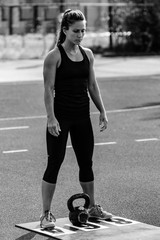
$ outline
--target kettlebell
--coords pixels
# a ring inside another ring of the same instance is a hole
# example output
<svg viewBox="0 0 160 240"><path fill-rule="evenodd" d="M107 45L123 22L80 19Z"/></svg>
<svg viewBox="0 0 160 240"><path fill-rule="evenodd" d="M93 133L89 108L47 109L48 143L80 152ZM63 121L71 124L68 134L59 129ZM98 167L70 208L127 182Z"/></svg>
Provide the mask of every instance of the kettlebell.
<svg viewBox="0 0 160 240"><path fill-rule="evenodd" d="M70 212L69 213L69 219L73 225L78 226L79 226L86 223L89 217L88 210L90 203L90 199L88 195L84 193L79 193L70 197L67 202L67 205ZM85 201L84 206L78 206L74 207L73 204L74 200L78 199L80 198L85 199Z"/></svg>

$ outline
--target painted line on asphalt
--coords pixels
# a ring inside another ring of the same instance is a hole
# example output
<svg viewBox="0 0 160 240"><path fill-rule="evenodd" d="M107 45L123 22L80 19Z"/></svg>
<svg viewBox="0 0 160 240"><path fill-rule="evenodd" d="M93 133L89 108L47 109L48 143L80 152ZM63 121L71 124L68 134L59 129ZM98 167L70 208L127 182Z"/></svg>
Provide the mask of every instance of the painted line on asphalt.
<svg viewBox="0 0 160 240"><path fill-rule="evenodd" d="M21 120L36 119L47 118L46 115L41 115L37 116L32 116L18 117L3 118L0 118L0 121L11 121L14 120L12 121L17 120Z"/></svg>
<svg viewBox="0 0 160 240"><path fill-rule="evenodd" d="M105 112L109 113L121 113L125 112L140 111L154 109L160 108L160 105L155 105L157 106L140 107L136 108L118 109L114 110L109 110ZM38 116L32 116L16 117L4 118L0 118L0 121L5 121L20 120L36 119L47 118L46 115L40 115ZM91 112L91 115L95 115L100 113L99 112Z"/></svg>
<svg viewBox="0 0 160 240"><path fill-rule="evenodd" d="M28 151L27 149L22 149L20 150L12 150L4 151L1 153L5 154L14 153L29 152ZM100 146L101 145L112 145L117 143L115 142L106 142L102 143L95 143L94 145ZM72 148L72 145L67 145L66 149L67 148Z"/></svg>
<svg viewBox="0 0 160 240"><path fill-rule="evenodd" d="M144 139L135 139L136 142L142 142L155 141L159 141L159 139L157 138L148 138Z"/></svg>
<svg viewBox="0 0 160 240"><path fill-rule="evenodd" d="M101 143L96 143L93 145L98 146L109 145L113 145L118 143L116 142L105 142ZM72 148L72 145L67 145L67 148Z"/></svg>
<svg viewBox="0 0 160 240"><path fill-rule="evenodd" d="M117 144L117 142L105 142L103 143L95 143L96 146L106 145L110 145Z"/></svg>
<svg viewBox="0 0 160 240"><path fill-rule="evenodd" d="M0 131L12 130L16 130L27 129L30 127L28 126L18 126L16 127L8 127L0 128Z"/></svg>
<svg viewBox="0 0 160 240"><path fill-rule="evenodd" d="M3 151L4 154L15 153L29 152L28 151L27 149L21 149L19 150L13 150Z"/></svg>
<svg viewBox="0 0 160 240"><path fill-rule="evenodd" d="M19 150L10 150L1 152L4 154L15 153L29 152L28 151L27 149L21 149ZM145 139L136 139L133 141L140 142L144 142L155 141L159 141L160 139L156 138L147 138ZM116 142L112 141L114 142L108 142L96 143L93 145L97 146L112 145L114 145L118 143ZM67 145L66 148L72 148L72 145Z"/></svg>
<svg viewBox="0 0 160 240"><path fill-rule="evenodd" d="M141 107L133 108L119 109L113 110L109 110L105 112L109 113L120 113L127 112L138 111L142 111L147 110L160 108L160 105L156 105L156 106ZM92 115L97 114L100 112L93 112L90 114L94 114Z"/></svg>

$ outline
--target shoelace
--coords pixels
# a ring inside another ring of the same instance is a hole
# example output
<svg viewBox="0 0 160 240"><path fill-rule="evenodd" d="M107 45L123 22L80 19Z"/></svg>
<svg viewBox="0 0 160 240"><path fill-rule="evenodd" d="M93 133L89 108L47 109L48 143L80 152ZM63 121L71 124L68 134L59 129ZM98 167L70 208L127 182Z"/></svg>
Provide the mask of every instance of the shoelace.
<svg viewBox="0 0 160 240"><path fill-rule="evenodd" d="M54 216L51 212L47 212L45 218L46 216L46 219L50 222L54 221L52 220L56 221L55 217Z"/></svg>
<svg viewBox="0 0 160 240"><path fill-rule="evenodd" d="M103 212L103 208L99 205L96 205L96 208L98 212L100 212L101 215Z"/></svg>

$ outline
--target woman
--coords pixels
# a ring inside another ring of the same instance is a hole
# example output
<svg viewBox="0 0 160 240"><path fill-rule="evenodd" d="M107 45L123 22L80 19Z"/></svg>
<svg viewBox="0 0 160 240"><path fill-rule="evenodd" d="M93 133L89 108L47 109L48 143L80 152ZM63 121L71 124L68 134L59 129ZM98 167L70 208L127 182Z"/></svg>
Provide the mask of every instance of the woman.
<svg viewBox="0 0 160 240"><path fill-rule="evenodd" d="M59 36L56 47L51 51L48 54L44 62L44 90L45 88L44 98L47 115L47 141L48 163L46 170L43 177L42 188L43 213L40 218L40 224L42 228L51 227L55 227L55 218L50 210L51 206L51 202L54 194L59 170L64 159L68 134L70 133L72 145L76 156L79 168L79 179L83 192L89 195L90 199L90 204L89 213L90 217L105 219L113 217L112 215L103 210L100 206L95 203L94 194L94 176L92 166L92 159L94 144L94 140L89 110L89 99L88 92L96 107L100 113L99 121L100 127L100 131L104 131L107 127L107 119L106 112L104 107L96 80L93 67L94 58L91 50L80 45L86 30L86 21L82 12L78 10L72 10L70 9L65 11L62 18Z"/></svg>

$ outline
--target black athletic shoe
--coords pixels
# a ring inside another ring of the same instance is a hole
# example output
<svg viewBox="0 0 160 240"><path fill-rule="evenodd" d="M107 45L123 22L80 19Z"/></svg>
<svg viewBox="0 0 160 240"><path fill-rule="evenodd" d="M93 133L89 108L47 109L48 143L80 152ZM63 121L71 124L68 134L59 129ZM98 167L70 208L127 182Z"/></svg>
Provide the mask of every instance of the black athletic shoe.
<svg viewBox="0 0 160 240"><path fill-rule="evenodd" d="M110 219L112 218L112 214L105 211L103 209L100 205L96 204L95 206L90 209L89 210L89 218L101 219L103 220Z"/></svg>

